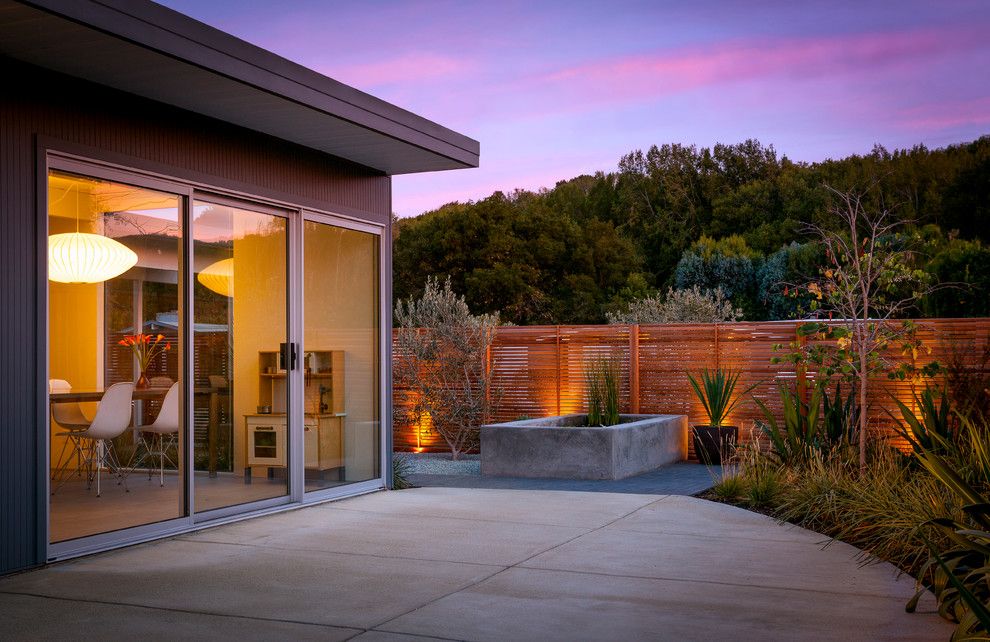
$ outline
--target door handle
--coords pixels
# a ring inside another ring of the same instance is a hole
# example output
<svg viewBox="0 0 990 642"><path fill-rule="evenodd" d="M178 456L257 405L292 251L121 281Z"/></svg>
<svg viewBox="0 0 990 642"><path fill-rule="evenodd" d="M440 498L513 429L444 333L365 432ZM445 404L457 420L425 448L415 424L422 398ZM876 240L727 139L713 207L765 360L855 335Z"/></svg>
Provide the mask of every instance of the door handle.
<svg viewBox="0 0 990 642"><path fill-rule="evenodd" d="M281 343L279 352L282 368L288 371L296 370L297 356L298 355L295 343Z"/></svg>

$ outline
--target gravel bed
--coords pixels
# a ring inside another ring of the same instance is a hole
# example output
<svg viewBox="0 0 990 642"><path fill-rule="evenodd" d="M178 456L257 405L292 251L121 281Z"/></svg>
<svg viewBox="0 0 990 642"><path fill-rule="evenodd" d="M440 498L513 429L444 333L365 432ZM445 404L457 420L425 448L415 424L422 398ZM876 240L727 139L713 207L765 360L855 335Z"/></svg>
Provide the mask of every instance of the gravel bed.
<svg viewBox="0 0 990 642"><path fill-rule="evenodd" d="M453 461L449 455L433 453L397 453L397 455L404 456L409 464L409 474L448 475L480 475L480 455L462 455L458 461Z"/></svg>

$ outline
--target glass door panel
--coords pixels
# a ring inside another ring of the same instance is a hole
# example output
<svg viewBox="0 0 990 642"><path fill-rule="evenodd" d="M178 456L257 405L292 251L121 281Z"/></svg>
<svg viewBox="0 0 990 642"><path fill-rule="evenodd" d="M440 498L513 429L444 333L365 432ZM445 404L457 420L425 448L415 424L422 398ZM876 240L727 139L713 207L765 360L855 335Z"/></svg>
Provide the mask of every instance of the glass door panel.
<svg viewBox="0 0 990 642"><path fill-rule="evenodd" d="M379 236L306 219L303 234L303 280L304 332L303 337L305 490L311 491L380 477L380 419L379 376L380 360Z"/></svg>
<svg viewBox="0 0 990 642"><path fill-rule="evenodd" d="M183 239L179 196L119 182L52 170L48 177L49 278L48 291L50 438L49 532L51 544L185 516L184 425L181 409L181 348L179 320L182 316L181 274Z"/></svg>
<svg viewBox="0 0 990 642"><path fill-rule="evenodd" d="M289 392L287 337L287 269L288 219L278 215L246 209L229 204L196 200L193 207L194 331L194 417L195 511L200 512L282 496L288 494Z"/></svg>

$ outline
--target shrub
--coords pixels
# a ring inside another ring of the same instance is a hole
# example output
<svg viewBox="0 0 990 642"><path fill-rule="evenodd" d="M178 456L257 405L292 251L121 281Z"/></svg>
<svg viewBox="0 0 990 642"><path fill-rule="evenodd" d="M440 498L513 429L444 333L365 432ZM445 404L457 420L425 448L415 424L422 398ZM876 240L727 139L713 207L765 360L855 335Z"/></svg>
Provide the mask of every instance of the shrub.
<svg viewBox="0 0 990 642"><path fill-rule="evenodd" d="M713 496L720 501L730 503L734 503L743 498L747 491L747 486L745 480L739 475L732 473L723 476L716 480L710 491Z"/></svg>
<svg viewBox="0 0 990 642"><path fill-rule="evenodd" d="M396 350L406 358L395 359L395 382L398 387L406 387L413 393L414 405L409 414L417 416L430 415L433 429L443 437L455 461L462 453L479 446L480 426L493 416L501 391L493 382L487 354L494 340L498 321L498 315L472 315L464 299L452 291L449 277L442 288L438 280L430 278L422 298L396 302L395 314L398 325ZM396 416L396 423L407 421L408 417ZM396 412L403 411L397 404Z"/></svg>
<svg viewBox="0 0 990 642"><path fill-rule="evenodd" d="M748 505L755 508L776 508L781 498L782 488L782 474L780 470L773 468L766 468L749 480L745 499Z"/></svg>
<svg viewBox="0 0 990 642"><path fill-rule="evenodd" d="M745 240L736 234L728 237L716 240L703 236L689 249L684 252L674 271L674 287L682 290L696 287L702 290L721 290L726 298L743 308L746 313L752 315L763 310L757 301L756 270L761 259L760 254L747 246Z"/></svg>
<svg viewBox="0 0 990 642"><path fill-rule="evenodd" d="M930 533L949 540L950 546L938 541L926 540L930 551L930 559L923 571L924 575L930 575L932 588L939 603L939 611L942 616L959 624L952 639L986 639L990 633L990 446L987 442L988 425L974 423L969 417L961 417L961 432L965 440L962 447L954 450L966 459L961 462L953 462L941 453L954 451L947 442L939 450L927 449L919 441L911 441L917 457L928 472L963 505L963 514L945 514L926 521L924 525L932 527ZM960 463L970 469L969 480L960 471ZM908 610L914 610L921 592L909 603Z"/></svg>
<svg viewBox="0 0 990 642"><path fill-rule="evenodd" d="M736 321L742 320L742 310L735 307L720 288L702 290L699 286L695 285L688 288L676 290L670 287L664 300L658 295L637 299L630 302L626 311L618 313L607 312L607 319L609 324L626 324L713 323Z"/></svg>
<svg viewBox="0 0 990 642"><path fill-rule="evenodd" d="M393 453L392 460L392 490L400 490L413 487L412 483L407 479L412 469L411 463L406 455L402 453Z"/></svg>

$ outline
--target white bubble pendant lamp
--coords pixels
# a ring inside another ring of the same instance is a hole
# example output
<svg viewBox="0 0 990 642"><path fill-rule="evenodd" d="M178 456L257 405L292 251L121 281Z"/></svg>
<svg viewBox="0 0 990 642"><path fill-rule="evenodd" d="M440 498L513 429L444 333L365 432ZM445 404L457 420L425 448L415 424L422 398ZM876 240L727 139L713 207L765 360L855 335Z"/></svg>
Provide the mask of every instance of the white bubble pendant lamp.
<svg viewBox="0 0 990 642"><path fill-rule="evenodd" d="M50 235L49 240L49 279L60 283L97 283L106 281L122 274L135 265L138 259L137 254L116 240L101 235L75 232Z"/></svg>
<svg viewBox="0 0 990 642"><path fill-rule="evenodd" d="M48 237L48 268L50 280L63 283L97 283L107 281L127 271L137 263L138 258L136 253L118 241L101 235L79 232L78 207L78 185L76 191L76 232L55 234Z"/></svg>
<svg viewBox="0 0 990 642"><path fill-rule="evenodd" d="M197 276L197 280L203 285L212 291L223 296L229 297L233 297L233 278L234 262L232 258L228 258L216 262L203 269Z"/></svg>

